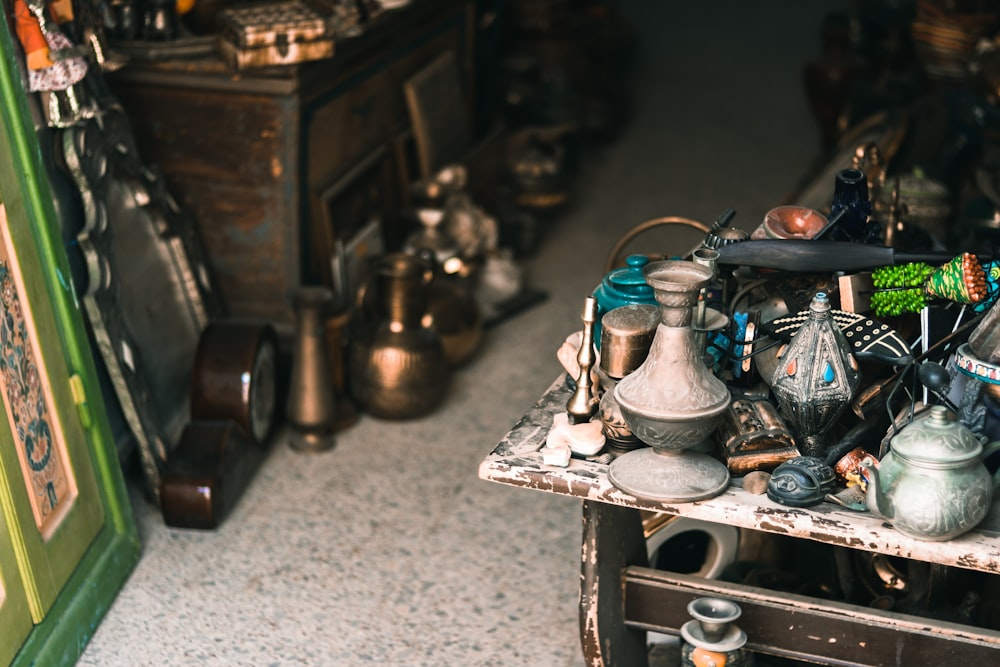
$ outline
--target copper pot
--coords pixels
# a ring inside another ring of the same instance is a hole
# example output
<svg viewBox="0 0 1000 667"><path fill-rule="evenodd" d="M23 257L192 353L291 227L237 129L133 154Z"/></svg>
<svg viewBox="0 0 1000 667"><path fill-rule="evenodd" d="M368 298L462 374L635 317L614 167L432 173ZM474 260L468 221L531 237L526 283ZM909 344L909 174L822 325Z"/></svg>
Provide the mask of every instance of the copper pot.
<svg viewBox="0 0 1000 667"><path fill-rule="evenodd" d="M379 307L379 317L372 323L361 326L351 342L349 356L349 381L352 394L363 409L377 417L392 419L413 418L427 414L437 407L443 398L449 378L449 370L442 342L438 333L424 323L433 271L429 263L418 257L404 253L392 253L380 257L376 263L372 280L364 290L375 289L374 297Z"/></svg>

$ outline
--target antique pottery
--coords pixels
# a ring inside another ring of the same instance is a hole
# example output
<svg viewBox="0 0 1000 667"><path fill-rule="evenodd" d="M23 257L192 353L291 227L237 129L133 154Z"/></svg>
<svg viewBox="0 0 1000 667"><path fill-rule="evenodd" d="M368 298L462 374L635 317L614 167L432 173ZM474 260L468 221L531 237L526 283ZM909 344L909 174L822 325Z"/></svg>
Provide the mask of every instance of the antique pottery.
<svg viewBox="0 0 1000 667"><path fill-rule="evenodd" d="M653 290L647 283L642 271L649 262L649 258L641 254L631 254L626 259L626 266L609 271L593 292L599 306L598 319L595 329L595 343L600 350L602 343L602 319L604 315L617 308L631 304L645 304L653 306L657 305Z"/></svg>
<svg viewBox="0 0 1000 667"><path fill-rule="evenodd" d="M835 178L834 194L831 203L829 220L837 219L836 223L829 231L826 237L832 240L841 241L868 242L878 225L868 224L873 208L870 198L867 178L863 170L852 168L839 170Z"/></svg>
<svg viewBox="0 0 1000 667"><path fill-rule="evenodd" d="M828 218L818 211L804 206L785 205L772 208L766 213L762 223L752 234L750 238L759 239L783 239L800 238L811 239L828 225Z"/></svg>
<svg viewBox="0 0 1000 667"><path fill-rule="evenodd" d="M971 333L968 340L968 348L972 356L983 362L994 364L1000 363L1000 301L997 301L990 309Z"/></svg>
<svg viewBox="0 0 1000 667"><path fill-rule="evenodd" d="M836 480L834 469L815 456L798 456L783 462L774 469L767 483L766 492L770 499L783 505L794 507L805 507L819 504L834 487Z"/></svg>
<svg viewBox="0 0 1000 667"><path fill-rule="evenodd" d="M614 453L622 453L645 446L629 429L615 397L614 386L623 378L640 366L645 360L659 321L659 307L647 304L628 304L609 311L602 318L602 341L600 358L601 382L605 389L599 401L599 413L608 447Z"/></svg>
<svg viewBox="0 0 1000 667"><path fill-rule="evenodd" d="M810 305L809 317L801 326L791 342L778 355L778 363L771 376L770 386L777 400L778 408L797 438L797 444L802 454L822 457L828 446L828 433L853 398L860 381L859 367L844 334L832 319L830 301L824 292L817 292Z"/></svg>

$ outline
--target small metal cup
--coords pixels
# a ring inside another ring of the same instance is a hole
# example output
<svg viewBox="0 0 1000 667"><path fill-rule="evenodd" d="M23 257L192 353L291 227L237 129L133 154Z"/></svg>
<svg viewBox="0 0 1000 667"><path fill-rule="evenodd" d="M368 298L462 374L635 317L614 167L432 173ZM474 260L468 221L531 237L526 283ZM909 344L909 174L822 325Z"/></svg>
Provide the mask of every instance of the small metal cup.
<svg viewBox="0 0 1000 667"><path fill-rule="evenodd" d="M660 310L657 306L646 304L629 304L606 312L602 319L600 368L603 372L613 379L621 379L639 367L646 358L660 319Z"/></svg>
<svg viewBox="0 0 1000 667"><path fill-rule="evenodd" d="M702 597L691 601L687 608L689 614L699 622L704 640L713 643L717 643L722 639L730 625L741 616L741 608L736 603L724 598Z"/></svg>

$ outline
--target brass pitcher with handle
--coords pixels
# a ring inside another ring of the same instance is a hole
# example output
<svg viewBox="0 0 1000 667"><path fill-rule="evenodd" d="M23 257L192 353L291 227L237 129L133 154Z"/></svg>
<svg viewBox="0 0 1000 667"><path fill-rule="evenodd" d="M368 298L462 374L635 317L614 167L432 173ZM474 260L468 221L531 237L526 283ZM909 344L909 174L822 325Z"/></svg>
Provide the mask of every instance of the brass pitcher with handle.
<svg viewBox="0 0 1000 667"><path fill-rule="evenodd" d="M376 259L372 276L359 293L362 312L373 311L369 316L360 318L358 329L352 333L349 355L349 382L352 395L363 409L374 416L387 419L406 419L426 415L435 409L443 399L449 380L449 368L440 337L435 330L425 325L431 282L434 276L432 266L422 258L406 253L388 253Z"/></svg>

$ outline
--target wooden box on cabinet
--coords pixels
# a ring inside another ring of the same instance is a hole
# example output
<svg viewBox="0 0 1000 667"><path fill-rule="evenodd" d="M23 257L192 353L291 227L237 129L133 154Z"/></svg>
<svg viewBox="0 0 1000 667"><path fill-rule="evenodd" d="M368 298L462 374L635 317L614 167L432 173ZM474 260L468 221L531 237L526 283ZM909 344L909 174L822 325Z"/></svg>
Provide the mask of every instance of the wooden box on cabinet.
<svg viewBox="0 0 1000 667"><path fill-rule="evenodd" d="M18 65L20 55L5 24L0 30L0 195L0 431L0 665L73 665L138 559L139 544L84 325L74 291L51 190Z"/></svg>
<svg viewBox="0 0 1000 667"><path fill-rule="evenodd" d="M330 242L349 235L350 229L329 229L322 194L379 149L386 152L385 190L376 214L390 216L399 202L399 186L393 175L393 141L409 121L402 86L407 79L447 49L456 52L466 84L466 105L471 105L473 3L430 0L381 14L360 37L338 42L334 58L285 67L234 73L216 58L131 64L111 77L112 88L130 116L143 158L163 169L173 195L192 212L231 315L269 321L286 337L295 326L289 296L300 284L330 284Z"/></svg>

